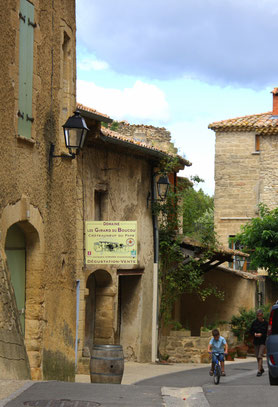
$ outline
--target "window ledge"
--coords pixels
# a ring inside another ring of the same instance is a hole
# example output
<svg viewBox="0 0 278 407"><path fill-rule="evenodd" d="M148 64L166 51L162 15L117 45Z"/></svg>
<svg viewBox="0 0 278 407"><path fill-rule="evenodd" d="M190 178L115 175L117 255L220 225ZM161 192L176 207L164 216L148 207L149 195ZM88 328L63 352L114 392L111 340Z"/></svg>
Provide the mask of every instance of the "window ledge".
<svg viewBox="0 0 278 407"><path fill-rule="evenodd" d="M250 220L253 218L251 217L220 217L220 220Z"/></svg>
<svg viewBox="0 0 278 407"><path fill-rule="evenodd" d="M26 138L19 135L16 135L17 140L21 142L23 142L30 145L34 145L35 144L35 140L31 138Z"/></svg>
<svg viewBox="0 0 278 407"><path fill-rule="evenodd" d="M255 151L250 154L254 155L260 155L260 151Z"/></svg>

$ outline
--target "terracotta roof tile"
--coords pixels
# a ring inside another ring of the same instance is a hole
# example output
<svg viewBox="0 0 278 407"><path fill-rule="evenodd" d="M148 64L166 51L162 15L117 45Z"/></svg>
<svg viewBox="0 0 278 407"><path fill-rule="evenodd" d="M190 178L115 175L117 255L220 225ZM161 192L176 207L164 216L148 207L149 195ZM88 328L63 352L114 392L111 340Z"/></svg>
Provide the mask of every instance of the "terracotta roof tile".
<svg viewBox="0 0 278 407"><path fill-rule="evenodd" d="M271 134L278 133L278 117L274 116L272 112L251 115L229 119L211 123L208 127L209 128L216 131L255 131L259 134Z"/></svg>
<svg viewBox="0 0 278 407"><path fill-rule="evenodd" d="M77 103L76 106L76 108L81 110L86 111L90 113L92 113L99 116L105 117L109 119L112 119L109 116L103 113L101 113L97 111L96 110L81 104L82 103Z"/></svg>
<svg viewBox="0 0 278 407"><path fill-rule="evenodd" d="M105 136L109 137L129 143L151 150L159 152L172 157L178 157L180 162L187 166L190 166L191 164L189 161L178 155L171 152L168 152L149 145L140 141L132 139L105 127L102 126L101 131Z"/></svg>
<svg viewBox="0 0 278 407"><path fill-rule="evenodd" d="M148 150L158 152L170 157L178 157L180 164L184 166L191 166L191 163L189 161L178 155L169 151L165 151L165 150L154 147L149 144L127 137L117 132L113 131L103 126L102 125L101 130L104 136L108 137L132 144L132 145L148 149ZM100 118L104 117L110 119L108 115L101 113L89 107L83 105L77 102L76 108L82 111L94 114L95 115L100 116Z"/></svg>

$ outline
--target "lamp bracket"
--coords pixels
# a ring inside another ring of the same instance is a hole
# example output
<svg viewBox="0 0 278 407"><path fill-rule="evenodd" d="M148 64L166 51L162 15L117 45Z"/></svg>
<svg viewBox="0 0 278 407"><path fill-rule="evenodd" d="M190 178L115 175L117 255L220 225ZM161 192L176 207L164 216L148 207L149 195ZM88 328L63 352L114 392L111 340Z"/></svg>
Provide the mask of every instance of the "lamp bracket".
<svg viewBox="0 0 278 407"><path fill-rule="evenodd" d="M153 198L151 197L151 193L149 190L147 198L147 208L149 207L149 203L150 201L152 205L154 203L157 202L163 202L163 199L159 198Z"/></svg>
<svg viewBox="0 0 278 407"><path fill-rule="evenodd" d="M49 161L49 170L51 167L52 163L52 159L55 158L67 157L73 159L75 159L76 155L77 154L73 153L57 155L54 154L55 149L55 145L52 143L50 143Z"/></svg>

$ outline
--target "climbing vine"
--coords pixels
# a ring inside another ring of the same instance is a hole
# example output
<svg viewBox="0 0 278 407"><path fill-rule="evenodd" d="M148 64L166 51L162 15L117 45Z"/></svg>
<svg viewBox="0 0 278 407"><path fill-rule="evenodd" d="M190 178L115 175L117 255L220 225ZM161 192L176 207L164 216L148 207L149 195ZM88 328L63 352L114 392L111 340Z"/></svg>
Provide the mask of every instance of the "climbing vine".
<svg viewBox="0 0 278 407"><path fill-rule="evenodd" d="M182 293L194 293L198 295L200 299L204 301L208 297L212 295L222 299L224 293L215 286L204 285L204 268L202 267L205 261L210 258L217 245L215 235L211 234L209 240L207 234L205 239L202 243L202 251L198 258L185 258L181 245L184 235L179 233L182 229L182 215L181 217L183 191L178 189L174 190L172 187L165 202L156 202L153 206L154 213L158 216L159 222L159 254L160 258L159 263L160 299L160 307L159 320L160 326L171 322L171 315L175 302ZM175 161L166 164L167 173L171 172L176 165Z"/></svg>

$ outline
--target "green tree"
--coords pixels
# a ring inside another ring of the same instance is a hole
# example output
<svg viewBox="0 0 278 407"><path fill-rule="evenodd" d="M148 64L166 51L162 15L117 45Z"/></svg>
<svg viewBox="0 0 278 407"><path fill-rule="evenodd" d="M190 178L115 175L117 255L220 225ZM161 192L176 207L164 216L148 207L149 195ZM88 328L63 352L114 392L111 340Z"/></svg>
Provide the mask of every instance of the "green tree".
<svg viewBox="0 0 278 407"><path fill-rule="evenodd" d="M195 228L194 237L202 243L209 242L214 245L216 244L217 240L216 235L214 231L214 212L213 208L208 208L202 215L195 223Z"/></svg>
<svg viewBox="0 0 278 407"><path fill-rule="evenodd" d="M259 268L263 268L267 269L269 276L273 281L278 282L278 207L271 211L265 204L259 204L259 217L254 218L241 228L241 232L236 235L233 240L243 246L243 251L250 253L251 268L255 269Z"/></svg>
<svg viewBox="0 0 278 407"><path fill-rule="evenodd" d="M159 224L160 266L159 270L160 286L160 326L162 321L167 324L171 321L171 313L175 302L180 295L184 293L195 293L204 301L208 296L213 295L219 298L223 298L223 294L215 285L204 285L204 270L203 265L210 256L215 248L215 243L213 228L213 209L205 205L195 218L202 227L198 232L204 237L203 241L206 242L202 255L197 259L193 258L185 260L181 245L183 234L178 234L181 227L180 223L184 212L184 207L178 203L183 201L184 191L177 188L177 190L171 189L165 202L156 202L153 206L153 210L159 219ZM206 199L206 195L202 192L193 191L193 196L202 196L202 202ZM166 168L169 174L171 171L171 163L164 163L163 168ZM189 190L193 189L189 181L186 186ZM192 205L198 206L194 200L192 200ZM213 202L211 197L209 203ZM208 233L210 237L208 240Z"/></svg>
<svg viewBox="0 0 278 407"><path fill-rule="evenodd" d="M194 237L199 240L202 235L202 229L207 234L209 228L211 236L213 235L213 218L214 198L204 193L203 189L199 189L197 192L193 187L189 187L183 191L182 197L183 203L183 231L185 235ZM191 178L195 185L204 181L196 176Z"/></svg>

